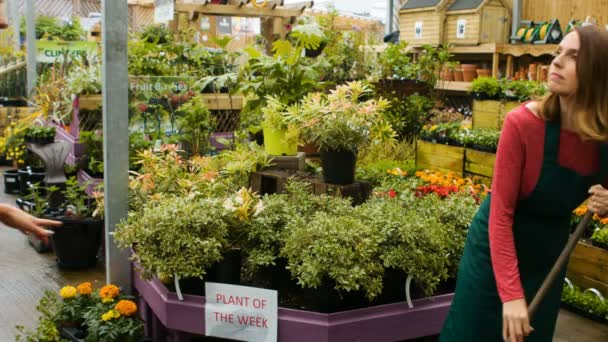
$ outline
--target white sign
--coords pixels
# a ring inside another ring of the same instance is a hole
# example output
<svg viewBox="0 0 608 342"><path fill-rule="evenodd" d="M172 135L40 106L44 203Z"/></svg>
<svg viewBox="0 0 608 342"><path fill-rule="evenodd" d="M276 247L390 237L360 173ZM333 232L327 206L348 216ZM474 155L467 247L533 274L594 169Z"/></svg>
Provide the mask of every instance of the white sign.
<svg viewBox="0 0 608 342"><path fill-rule="evenodd" d="M423 22L419 21L418 21L416 22L415 23L415 33L414 38L417 39L422 39L423 37Z"/></svg>
<svg viewBox="0 0 608 342"><path fill-rule="evenodd" d="M278 296L276 291L257 288L205 282L206 293L205 316L205 335L254 342L276 342L278 327Z"/></svg>
<svg viewBox="0 0 608 342"><path fill-rule="evenodd" d="M465 19L459 19L457 22L457 38L460 39L464 39L465 37L467 20Z"/></svg>
<svg viewBox="0 0 608 342"><path fill-rule="evenodd" d="M156 23L167 23L174 19L174 0L155 0L155 4L154 21Z"/></svg>

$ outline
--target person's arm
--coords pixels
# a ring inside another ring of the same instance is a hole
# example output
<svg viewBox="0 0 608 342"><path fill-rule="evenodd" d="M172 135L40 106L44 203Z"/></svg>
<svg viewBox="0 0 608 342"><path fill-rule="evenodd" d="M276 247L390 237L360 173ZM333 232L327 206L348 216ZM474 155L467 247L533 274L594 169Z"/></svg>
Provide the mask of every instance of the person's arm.
<svg viewBox="0 0 608 342"><path fill-rule="evenodd" d="M4 204L0 204L0 221L7 226L20 230L25 234L33 234L38 238L48 244L48 239L54 232L45 228L57 227L62 226L61 222L36 218L17 208Z"/></svg>
<svg viewBox="0 0 608 342"><path fill-rule="evenodd" d="M525 143L522 138L518 128L516 115L508 115L504 122L497 152L493 178L489 224L489 236L491 260L499 296L503 304L503 340L508 341L523 341L523 337L529 335L533 329L530 324L524 292L521 284L514 238L513 227L514 215L520 194L526 155Z"/></svg>

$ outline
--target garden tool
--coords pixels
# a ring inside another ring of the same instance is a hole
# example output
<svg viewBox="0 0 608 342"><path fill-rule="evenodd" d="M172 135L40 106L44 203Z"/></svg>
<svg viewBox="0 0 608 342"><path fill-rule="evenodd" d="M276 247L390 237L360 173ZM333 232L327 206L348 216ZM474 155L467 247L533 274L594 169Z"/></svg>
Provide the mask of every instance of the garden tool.
<svg viewBox="0 0 608 342"><path fill-rule="evenodd" d="M578 241L582 236L592 219L593 215L592 211L588 211L583 218L574 231L564 249L558 258L556 262L539 289L528 308L529 318L531 319L538 307L549 290L555 282L561 271L568 261L570 255L576 246Z"/></svg>

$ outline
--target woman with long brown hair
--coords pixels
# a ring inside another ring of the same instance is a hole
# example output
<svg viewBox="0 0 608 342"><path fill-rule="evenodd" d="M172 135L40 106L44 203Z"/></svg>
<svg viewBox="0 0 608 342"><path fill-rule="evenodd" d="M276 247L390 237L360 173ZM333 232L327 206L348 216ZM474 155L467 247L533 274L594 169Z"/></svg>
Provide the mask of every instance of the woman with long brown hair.
<svg viewBox="0 0 608 342"><path fill-rule="evenodd" d="M542 100L529 102L512 111L505 119L498 148L491 194L484 201L472 222L459 268L455 295L448 318L444 325L440 341L552 341L559 309L563 282L556 282L540 305L534 317L530 320L527 307L569 239L571 212L589 196L588 209L601 215L608 213L608 191L601 184L608 184L608 46L608 32L595 26L586 26L569 33L559 45L549 71L549 95ZM563 269L561 280L566 275Z"/></svg>

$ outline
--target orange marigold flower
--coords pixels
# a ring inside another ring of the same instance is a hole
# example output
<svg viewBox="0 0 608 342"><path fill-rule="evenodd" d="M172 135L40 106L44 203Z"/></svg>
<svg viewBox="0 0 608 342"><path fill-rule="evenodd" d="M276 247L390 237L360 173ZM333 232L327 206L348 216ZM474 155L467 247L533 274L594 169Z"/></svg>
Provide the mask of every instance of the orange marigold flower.
<svg viewBox="0 0 608 342"><path fill-rule="evenodd" d="M82 295L89 295L93 292L92 283L90 282L86 282L77 286L78 292Z"/></svg>
<svg viewBox="0 0 608 342"><path fill-rule="evenodd" d="M608 225L608 218L604 218L600 220L600 223L603 225Z"/></svg>
<svg viewBox="0 0 608 342"><path fill-rule="evenodd" d="M581 206L574 210L575 215L580 216L581 216L585 215L588 210L587 206Z"/></svg>
<svg viewBox="0 0 608 342"><path fill-rule="evenodd" d="M121 315L127 316L131 316L135 314L137 311L137 306L133 301L127 300L121 300L115 305L114 309L118 311Z"/></svg>
<svg viewBox="0 0 608 342"><path fill-rule="evenodd" d="M115 298L119 295L120 291L120 290L116 285L110 284L105 286L100 289L99 294L102 299L111 299Z"/></svg>

